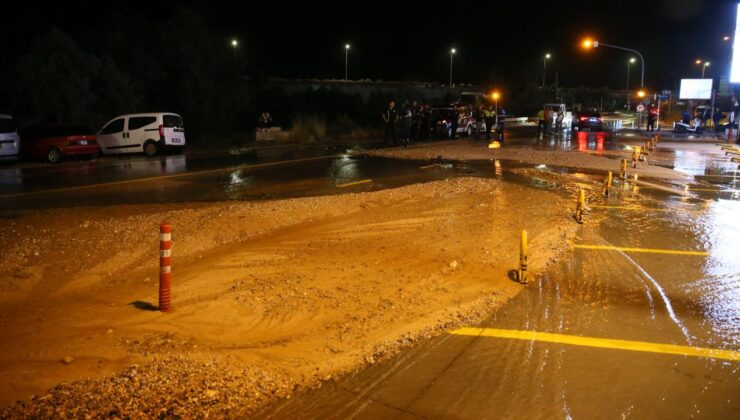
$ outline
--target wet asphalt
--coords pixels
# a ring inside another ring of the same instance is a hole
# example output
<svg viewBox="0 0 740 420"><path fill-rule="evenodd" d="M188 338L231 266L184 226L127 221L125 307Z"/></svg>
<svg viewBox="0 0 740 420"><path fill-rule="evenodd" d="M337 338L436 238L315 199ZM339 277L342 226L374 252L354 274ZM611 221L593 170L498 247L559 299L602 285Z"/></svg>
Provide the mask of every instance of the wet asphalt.
<svg viewBox="0 0 740 420"><path fill-rule="evenodd" d="M580 230L575 244L650 250L676 250L706 252L706 256L576 248L482 324L469 326L495 330L557 333L563 336L618 340L740 352L740 202L738 169L719 148L699 148L676 141L665 141L654 152L655 164L671 167L694 177L692 182L672 187L692 190L689 196L625 185L623 192L591 209L605 220L596 227L586 223ZM257 417L296 418L740 418L740 361L586 345L495 336L444 334L383 362L265 409ZM495 177L534 188L558 191L559 186L512 170L528 165L506 162L422 162L365 157L360 150L340 146L285 154L196 157L177 155L149 159L141 157L73 163L64 166L0 167L0 213L71 206L269 199L367 191L459 176ZM509 135L510 147L560 148L600 154L626 147L609 136L587 135L537 138L532 131L523 130ZM367 179L372 181L343 190L342 185ZM579 170L581 176L599 179L602 175ZM564 168L537 168L542 171L575 172Z"/></svg>

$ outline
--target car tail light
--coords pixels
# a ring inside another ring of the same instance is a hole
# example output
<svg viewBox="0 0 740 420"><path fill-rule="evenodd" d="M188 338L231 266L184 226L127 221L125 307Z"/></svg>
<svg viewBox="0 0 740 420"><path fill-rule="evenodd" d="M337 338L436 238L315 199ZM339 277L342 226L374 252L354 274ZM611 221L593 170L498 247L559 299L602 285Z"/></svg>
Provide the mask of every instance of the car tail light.
<svg viewBox="0 0 740 420"><path fill-rule="evenodd" d="M165 125L161 124L159 126L159 132L160 138L163 138L164 136L164 126Z"/></svg>
<svg viewBox="0 0 740 420"><path fill-rule="evenodd" d="M588 117L580 117L580 121L587 121L588 119Z"/></svg>
<svg viewBox="0 0 740 420"><path fill-rule="evenodd" d="M603 117L599 117L599 121L602 122L604 121L604 118Z"/></svg>

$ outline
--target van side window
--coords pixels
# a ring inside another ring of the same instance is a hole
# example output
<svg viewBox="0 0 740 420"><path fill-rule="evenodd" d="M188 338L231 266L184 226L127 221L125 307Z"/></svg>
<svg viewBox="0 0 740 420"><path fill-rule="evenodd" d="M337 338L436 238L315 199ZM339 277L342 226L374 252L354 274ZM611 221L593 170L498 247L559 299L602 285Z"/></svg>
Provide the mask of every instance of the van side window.
<svg viewBox="0 0 740 420"><path fill-rule="evenodd" d="M174 115L169 114L163 116L163 124L164 126L169 128L173 127L184 128L183 122L181 117Z"/></svg>
<svg viewBox="0 0 740 420"><path fill-rule="evenodd" d="M121 118L115 120L110 123L104 128L101 130L101 134L112 134L122 132L124 127L124 120L125 119Z"/></svg>
<svg viewBox="0 0 740 420"><path fill-rule="evenodd" d="M128 130L135 130L153 123L156 122L157 118L152 116L153 117L130 117L128 123Z"/></svg>

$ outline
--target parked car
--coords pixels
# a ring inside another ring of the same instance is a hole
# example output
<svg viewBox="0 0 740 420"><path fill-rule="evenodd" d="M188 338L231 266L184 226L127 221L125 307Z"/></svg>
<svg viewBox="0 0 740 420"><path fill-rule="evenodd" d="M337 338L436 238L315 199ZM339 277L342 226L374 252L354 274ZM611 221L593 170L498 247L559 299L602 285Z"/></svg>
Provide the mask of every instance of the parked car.
<svg viewBox="0 0 740 420"><path fill-rule="evenodd" d="M577 114L576 130L603 131L603 123L604 119L599 111L584 111Z"/></svg>
<svg viewBox="0 0 740 420"><path fill-rule="evenodd" d="M20 139L14 119L10 115L4 114L0 114L0 158L7 159L16 159L19 157L20 145Z"/></svg>
<svg viewBox="0 0 740 420"><path fill-rule="evenodd" d="M97 134L98 141L104 154L143 153L149 156L154 156L161 151L167 149L177 149L182 150L186 144L183 120L179 115L172 113L158 112L160 113L146 113L125 115L119 116L106 123Z"/></svg>
<svg viewBox="0 0 740 420"><path fill-rule="evenodd" d="M456 133L470 135L475 131L475 119L470 116L468 110L460 109L456 112L452 105L439 105L430 107L430 116L432 124L433 137L451 138L452 119L457 117L458 123Z"/></svg>
<svg viewBox="0 0 740 420"><path fill-rule="evenodd" d="M99 154L100 149L93 131L87 127L74 126L48 125L46 126L33 126L25 128L20 132L22 154L24 158L44 159L52 163L58 163L66 156L84 156L93 157Z"/></svg>

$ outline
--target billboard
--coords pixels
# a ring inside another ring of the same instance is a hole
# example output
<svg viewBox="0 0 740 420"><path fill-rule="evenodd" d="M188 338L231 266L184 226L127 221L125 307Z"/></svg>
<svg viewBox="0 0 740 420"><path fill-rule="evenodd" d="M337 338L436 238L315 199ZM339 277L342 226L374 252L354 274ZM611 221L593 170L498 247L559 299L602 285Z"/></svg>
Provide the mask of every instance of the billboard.
<svg viewBox="0 0 740 420"><path fill-rule="evenodd" d="M711 99L712 95L712 85L713 79L681 79L679 99Z"/></svg>
<svg viewBox="0 0 740 420"><path fill-rule="evenodd" d="M730 74L730 83L740 83L740 4L738 4L738 8L736 16L736 20L735 33L733 41L733 51L731 67Z"/></svg>

